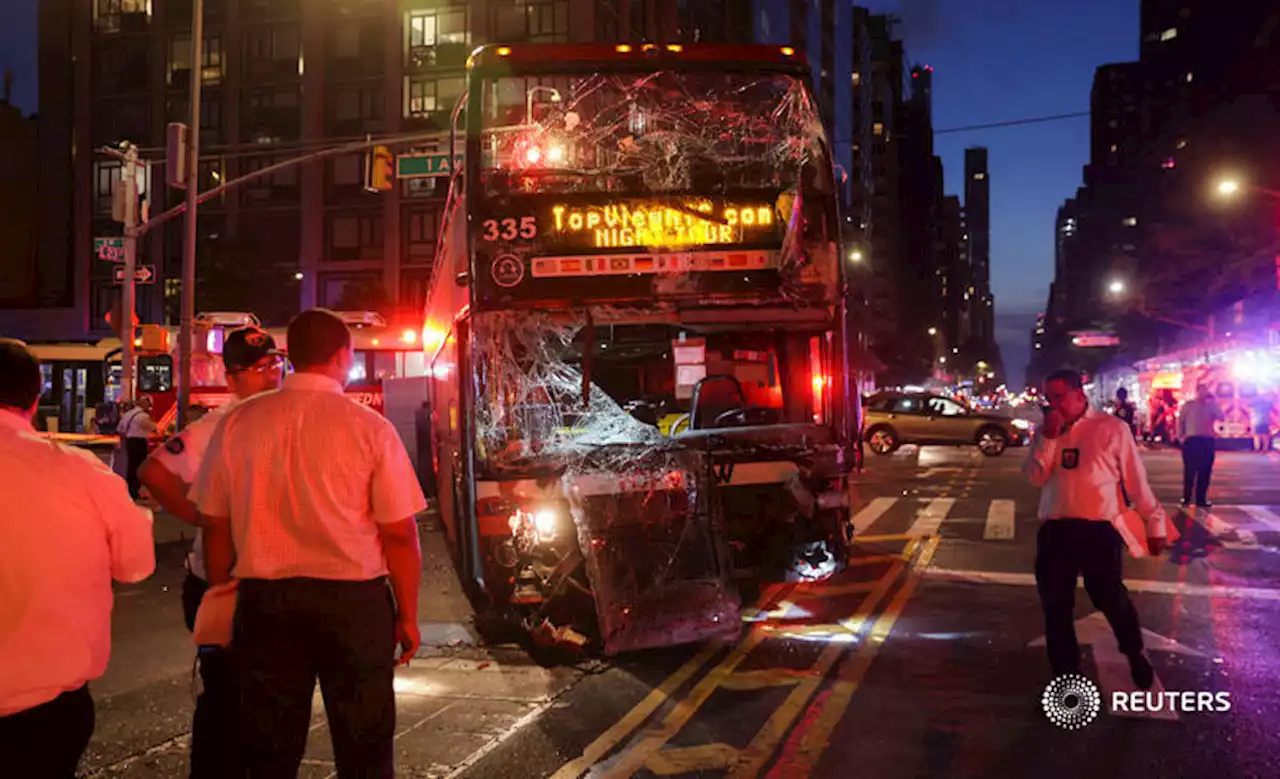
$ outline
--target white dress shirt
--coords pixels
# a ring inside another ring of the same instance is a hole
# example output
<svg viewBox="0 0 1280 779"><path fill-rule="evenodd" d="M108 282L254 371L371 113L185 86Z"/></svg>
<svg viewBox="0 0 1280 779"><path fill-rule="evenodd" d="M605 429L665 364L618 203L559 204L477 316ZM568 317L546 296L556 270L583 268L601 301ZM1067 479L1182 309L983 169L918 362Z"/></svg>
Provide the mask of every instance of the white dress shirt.
<svg viewBox="0 0 1280 779"><path fill-rule="evenodd" d="M1178 438L1183 439L1190 437L1215 437L1215 424L1224 419L1223 413L1215 400L1208 398L1194 398L1183 405L1178 415Z"/></svg>
<svg viewBox="0 0 1280 779"><path fill-rule="evenodd" d="M154 538L150 512L135 506L124 481L91 452L50 441L35 433L28 418L0 408L0 717L48 702L104 674L111 649L112 580L135 583L148 577L155 569Z"/></svg>
<svg viewBox="0 0 1280 779"><path fill-rule="evenodd" d="M140 407L135 406L124 414L117 428L117 433L126 438L148 438L158 431L158 427L151 415Z"/></svg>
<svg viewBox="0 0 1280 779"><path fill-rule="evenodd" d="M238 579L277 579L295 577L356 581L375 579L388 573L376 525L408 520L427 505L416 474L391 421L344 396L342 386L331 378L309 373L289 374L280 390L266 392L240 402L228 412L213 436L191 495L202 515L229 518L235 556L233 576Z"/></svg>
<svg viewBox="0 0 1280 779"><path fill-rule="evenodd" d="M157 449L149 455L189 486L194 483L216 427L233 404L225 404L207 413L180 433L169 439L164 446ZM188 556L188 569L201 580L208 580L203 555L203 532L196 529L192 549Z"/></svg>
<svg viewBox="0 0 1280 779"><path fill-rule="evenodd" d="M1128 425L1119 418L1090 409L1057 439L1048 439L1038 432L1022 469L1034 486L1042 488L1038 514L1040 520L1073 519L1114 522L1125 510L1119 491L1121 482L1139 514L1147 521L1149 536L1161 538L1167 537L1166 514L1150 489L1145 469Z"/></svg>

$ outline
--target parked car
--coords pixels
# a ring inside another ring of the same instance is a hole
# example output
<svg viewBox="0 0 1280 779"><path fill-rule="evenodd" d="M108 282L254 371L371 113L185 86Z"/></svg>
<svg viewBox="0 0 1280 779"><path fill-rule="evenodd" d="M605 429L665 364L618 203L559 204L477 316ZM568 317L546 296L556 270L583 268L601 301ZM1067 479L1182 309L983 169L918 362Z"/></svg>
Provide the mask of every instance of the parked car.
<svg viewBox="0 0 1280 779"><path fill-rule="evenodd" d="M866 399L864 403L864 438L868 447L877 455L888 455L904 444L965 446L974 444L985 456L999 456L1009 446L1024 446L1029 442L1032 426L1029 422L996 414L972 411L951 399L927 393L883 393Z"/></svg>

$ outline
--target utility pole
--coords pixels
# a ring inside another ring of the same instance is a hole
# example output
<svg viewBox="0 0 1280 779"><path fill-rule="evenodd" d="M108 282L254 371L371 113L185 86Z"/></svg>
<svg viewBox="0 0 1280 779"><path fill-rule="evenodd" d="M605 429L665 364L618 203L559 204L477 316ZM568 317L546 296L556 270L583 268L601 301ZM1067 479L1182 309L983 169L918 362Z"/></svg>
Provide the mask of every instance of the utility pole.
<svg viewBox="0 0 1280 779"><path fill-rule="evenodd" d="M188 420L192 378L193 326L195 312L195 261L197 237L197 214L199 178L199 150L201 95L203 63L203 0L193 0L193 17L191 39L190 106L190 120L188 130L184 239L182 263L179 343L179 369L177 379L177 425L179 430L185 429Z"/></svg>
<svg viewBox="0 0 1280 779"><path fill-rule="evenodd" d="M106 148L104 152L123 163L122 173L113 190L112 215L114 220L123 223L123 246L124 256L120 323L117 328L121 339L121 355L122 365L120 402L127 402L133 399L134 362L133 323L135 311L135 285L137 240L141 231L139 225L137 165L138 161L137 147L128 141L122 143L120 149Z"/></svg>

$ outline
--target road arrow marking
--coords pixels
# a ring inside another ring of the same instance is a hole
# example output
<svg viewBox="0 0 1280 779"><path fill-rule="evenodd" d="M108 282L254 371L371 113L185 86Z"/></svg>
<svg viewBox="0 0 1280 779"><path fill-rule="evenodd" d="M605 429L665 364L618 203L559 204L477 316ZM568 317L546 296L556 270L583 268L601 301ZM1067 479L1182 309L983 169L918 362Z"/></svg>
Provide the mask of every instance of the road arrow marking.
<svg viewBox="0 0 1280 779"><path fill-rule="evenodd" d="M1075 629L1079 644L1092 646L1094 659L1104 696L1104 703L1112 715L1172 721L1179 720L1178 712L1169 707L1156 712L1111 711L1110 706L1113 692L1128 693L1138 691L1132 681L1128 658L1120 652L1115 636L1105 616L1100 612L1095 612L1075 622ZM1164 652L1201 657L1209 657L1204 653L1144 628L1142 634L1147 652ZM1157 673L1155 684L1149 692L1159 694L1166 691ZM1047 640L1043 636L1027 644L1029 648L1045 646Z"/></svg>
<svg viewBox="0 0 1280 779"><path fill-rule="evenodd" d="M1011 500L993 500L990 505L984 531L984 540L1013 540L1015 533L1015 502Z"/></svg>
<svg viewBox="0 0 1280 779"><path fill-rule="evenodd" d="M956 502L955 498L938 498L930 501L928 505L919 512L915 521L907 533L914 536L932 536L937 535L941 524Z"/></svg>

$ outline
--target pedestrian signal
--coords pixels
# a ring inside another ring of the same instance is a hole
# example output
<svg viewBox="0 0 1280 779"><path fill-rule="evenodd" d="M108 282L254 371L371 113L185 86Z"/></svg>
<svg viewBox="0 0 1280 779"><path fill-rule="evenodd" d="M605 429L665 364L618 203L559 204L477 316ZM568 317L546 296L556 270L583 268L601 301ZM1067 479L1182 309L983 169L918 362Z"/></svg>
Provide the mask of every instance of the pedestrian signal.
<svg viewBox="0 0 1280 779"><path fill-rule="evenodd" d="M371 192L378 192L390 190L394 186L395 174L395 156L384 146L377 146L372 149L366 160L366 189Z"/></svg>

